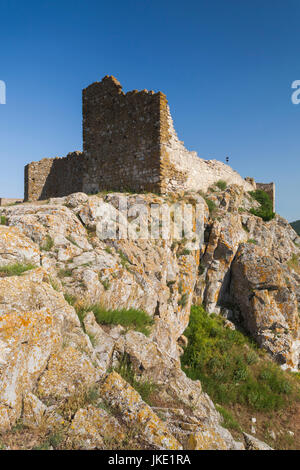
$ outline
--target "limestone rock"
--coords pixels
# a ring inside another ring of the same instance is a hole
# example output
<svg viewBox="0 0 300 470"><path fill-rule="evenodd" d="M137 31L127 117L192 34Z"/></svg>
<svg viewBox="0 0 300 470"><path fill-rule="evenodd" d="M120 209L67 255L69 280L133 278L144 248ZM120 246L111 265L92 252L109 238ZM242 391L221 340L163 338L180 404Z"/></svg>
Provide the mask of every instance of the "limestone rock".
<svg viewBox="0 0 300 470"><path fill-rule="evenodd" d="M52 289L49 284L13 276L0 279L0 404L0 427L4 429L9 428L21 415L23 397L34 390L38 380L44 381L43 374L49 364L55 363L54 357L59 357L65 341L75 348L86 351L86 355L93 357L93 350L86 335L82 331L78 318L72 307L68 305L61 294ZM47 370L46 378L54 372L58 373L56 387L60 387L69 378L59 376L59 362L57 368ZM86 363L82 352L77 354L78 360L73 366L79 368ZM50 395L50 388L46 394Z"/></svg>
<svg viewBox="0 0 300 470"><path fill-rule="evenodd" d="M250 435L246 433L243 433L244 438L245 440L246 450L261 450L268 451L273 450L272 448L265 443Z"/></svg>
<svg viewBox="0 0 300 470"><path fill-rule="evenodd" d="M273 357L286 367L298 368L300 348L297 301L295 293L289 284L286 272L281 267L280 263L269 256L266 256L263 249L251 244L245 244L240 246L236 257L232 265L231 295L232 300L239 312L244 325L261 346L267 349Z"/></svg>
<svg viewBox="0 0 300 470"><path fill-rule="evenodd" d="M227 446L226 443L218 433L212 428L204 428L199 431L195 433L190 435L188 442L188 450L227 450Z"/></svg>
<svg viewBox="0 0 300 470"><path fill-rule="evenodd" d="M61 349L58 353L52 354L48 362L47 368L41 376L38 382L37 388L38 394L43 400L57 400L70 397L70 396L82 393L92 387L95 383L98 377L96 370L87 354L80 351L71 346L68 346Z"/></svg>
<svg viewBox="0 0 300 470"><path fill-rule="evenodd" d="M60 428L64 423L63 418L57 413L53 407L48 407L33 394L32 393L28 393L23 400L22 423L26 426L30 428L44 428L48 429L52 431L56 428Z"/></svg>
<svg viewBox="0 0 300 470"><path fill-rule="evenodd" d="M11 264L20 263L30 263L39 267L40 263L40 254L39 247L27 237L22 234L19 229L13 227L9 227L0 225L0 266Z"/></svg>
<svg viewBox="0 0 300 470"><path fill-rule="evenodd" d="M125 434L117 420L102 409L96 408L90 405L85 409L79 409L76 413L71 423L68 434L69 436L69 440L76 449L81 448L86 450L95 449L111 448L114 445L122 446L122 442L125 438Z"/></svg>
<svg viewBox="0 0 300 470"><path fill-rule="evenodd" d="M139 430L139 432L144 439L157 448L169 450L179 450L183 448L178 441L171 435L163 422L141 398L139 394L117 373L113 372L106 377L101 389L101 396L112 408L121 413L124 421L132 426L136 426Z"/></svg>

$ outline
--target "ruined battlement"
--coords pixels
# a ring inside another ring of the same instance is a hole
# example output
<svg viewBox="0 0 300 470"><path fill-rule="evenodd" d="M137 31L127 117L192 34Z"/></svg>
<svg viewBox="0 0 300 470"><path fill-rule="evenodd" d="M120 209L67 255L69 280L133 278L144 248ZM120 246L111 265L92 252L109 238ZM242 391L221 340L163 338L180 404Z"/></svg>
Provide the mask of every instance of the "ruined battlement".
<svg viewBox="0 0 300 470"><path fill-rule="evenodd" d="M45 159L28 164L25 168L25 200L35 200L64 196L74 192L97 193L104 190L117 191L151 192L160 193L206 190L220 178L230 184L238 184L248 191L255 189L255 183L250 179L244 179L228 165L216 160L205 160L198 157L196 153L187 150L176 134L166 96L161 92L133 90L125 93L117 79L111 76L105 76L101 82L95 82L82 91L83 132L83 152L73 152L62 158Z"/></svg>
<svg viewBox="0 0 300 470"><path fill-rule="evenodd" d="M106 76L101 82L97 82L84 89L82 94L83 110L83 149L87 164L87 170L84 176L84 187L87 193L97 192L102 189L113 190L149 191L160 192L160 179L161 112L162 102L166 101L164 94L146 90L140 91L135 90L125 94L119 82L113 77Z"/></svg>
<svg viewBox="0 0 300 470"><path fill-rule="evenodd" d="M83 153L77 151L68 154L66 157L45 158L37 162L33 162L25 166L24 179L24 200L44 200L53 197L59 197L83 190L82 185L82 177L84 170Z"/></svg>

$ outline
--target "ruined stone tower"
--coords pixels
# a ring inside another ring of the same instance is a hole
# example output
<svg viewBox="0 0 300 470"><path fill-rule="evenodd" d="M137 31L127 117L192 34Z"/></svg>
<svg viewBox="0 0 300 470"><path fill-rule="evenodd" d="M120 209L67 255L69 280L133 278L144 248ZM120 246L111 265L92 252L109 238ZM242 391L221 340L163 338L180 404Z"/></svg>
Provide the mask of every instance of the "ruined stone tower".
<svg viewBox="0 0 300 470"><path fill-rule="evenodd" d="M104 190L141 192L146 191L161 193L195 190L205 190L214 183L221 179L230 184L234 183L243 186L245 190L253 190L256 184L245 180L229 166L219 161L200 159L195 152L189 152L178 138L174 128L166 96L162 93L144 90L140 91L135 90L125 93L117 80L111 76L105 76L101 82L95 82L83 90L83 152L73 152L62 158L45 159L28 164L25 168L25 200L35 200L64 196L75 192L96 193Z"/></svg>

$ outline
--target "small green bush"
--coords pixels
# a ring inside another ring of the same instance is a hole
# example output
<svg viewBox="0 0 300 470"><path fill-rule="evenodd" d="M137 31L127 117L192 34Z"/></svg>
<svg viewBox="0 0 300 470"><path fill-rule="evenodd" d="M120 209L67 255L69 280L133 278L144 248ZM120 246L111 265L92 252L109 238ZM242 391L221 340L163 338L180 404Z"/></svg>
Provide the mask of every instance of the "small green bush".
<svg viewBox="0 0 300 470"><path fill-rule="evenodd" d="M273 219L275 217L275 213L273 211L273 206L272 201L270 197L265 191L261 190L255 190L248 193L261 205L258 209L253 208L249 211L254 215L260 217L265 221L269 221Z"/></svg>
<svg viewBox="0 0 300 470"><path fill-rule="evenodd" d="M6 216L2 215L1 217L0 215L0 225L7 225L7 221Z"/></svg>
<svg viewBox="0 0 300 470"><path fill-rule="evenodd" d="M129 266L129 262L130 263L128 258L126 254L121 250L119 250L118 253L120 257L122 267L126 269L128 269Z"/></svg>
<svg viewBox="0 0 300 470"><path fill-rule="evenodd" d="M11 264L4 266L0 267L0 273L5 276L19 276L23 274L25 272L36 268L36 266L30 263L13 263L15 264Z"/></svg>
<svg viewBox="0 0 300 470"><path fill-rule="evenodd" d="M99 275L99 279L105 290L109 290L110 286L110 283L108 279L104 279L103 281Z"/></svg>
<svg viewBox="0 0 300 470"><path fill-rule="evenodd" d="M218 180L220 181L217 181L216 185L219 189L224 190L227 188L227 182L223 180Z"/></svg>
<svg viewBox="0 0 300 470"><path fill-rule="evenodd" d="M215 202L206 197L204 198L207 204L209 211L210 215L212 215L214 211L215 211L217 206L216 206Z"/></svg>
<svg viewBox="0 0 300 470"><path fill-rule="evenodd" d="M60 269L58 273L58 276L61 278L67 277L71 277L72 275L72 270L68 269Z"/></svg>
<svg viewBox="0 0 300 470"><path fill-rule="evenodd" d="M187 305L188 301L188 294L187 292L183 294L178 302L178 305L184 307Z"/></svg>
<svg viewBox="0 0 300 470"><path fill-rule="evenodd" d="M181 249L183 250L178 250L176 254L177 257L184 256L186 256L190 254L191 252L192 251L186 248Z"/></svg>

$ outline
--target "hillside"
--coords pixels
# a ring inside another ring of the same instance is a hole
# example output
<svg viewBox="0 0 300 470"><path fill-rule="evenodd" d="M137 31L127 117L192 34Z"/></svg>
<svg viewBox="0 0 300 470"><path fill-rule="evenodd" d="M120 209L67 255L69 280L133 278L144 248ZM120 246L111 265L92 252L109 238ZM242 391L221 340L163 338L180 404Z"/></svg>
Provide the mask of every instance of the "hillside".
<svg viewBox="0 0 300 470"><path fill-rule="evenodd" d="M299 238L285 219L271 213L256 193L248 194L242 187L221 181L206 192L161 196L153 194L126 194L129 216L127 221L122 213L125 193L76 194L34 203L17 204L0 208L0 443L2 448L51 449L229 449L300 448L300 431L296 412L299 408L299 322L298 307L300 299L299 266ZM200 214L204 224L204 239L199 242L177 223L175 208L187 205ZM160 231L165 227L153 207L170 210L170 222L176 229L174 234L162 237L146 237L142 235L141 215L135 210L142 206L148 215L146 227Z"/></svg>
<svg viewBox="0 0 300 470"><path fill-rule="evenodd" d="M291 223L291 225L298 234L299 236L300 234L300 220L298 220L296 221Z"/></svg>

